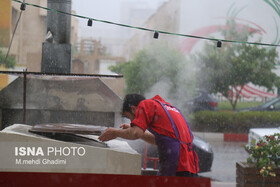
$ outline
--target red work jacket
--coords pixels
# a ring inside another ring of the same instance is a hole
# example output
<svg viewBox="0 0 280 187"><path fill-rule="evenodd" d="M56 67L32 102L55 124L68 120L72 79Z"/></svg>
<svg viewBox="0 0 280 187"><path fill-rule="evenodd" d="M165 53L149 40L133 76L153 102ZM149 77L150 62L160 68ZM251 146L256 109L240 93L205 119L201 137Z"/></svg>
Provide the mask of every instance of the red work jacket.
<svg viewBox="0 0 280 187"><path fill-rule="evenodd" d="M131 125L136 125L141 128L145 131L148 127L159 134L171 137L177 140L175 133L173 129L170 121L165 111L159 103L154 100L158 100L162 103L166 103L158 94L154 98L141 101L138 106L135 115L135 119L131 123ZM184 171L188 171L192 173L195 173L199 171L197 154L188 148L187 144L181 143L180 146L180 156L178 164L177 172ZM190 132L188 127L184 118L176 108L172 107L166 107L171 116L174 121L179 133L179 141L185 142L187 143L191 142L192 146L192 141Z"/></svg>

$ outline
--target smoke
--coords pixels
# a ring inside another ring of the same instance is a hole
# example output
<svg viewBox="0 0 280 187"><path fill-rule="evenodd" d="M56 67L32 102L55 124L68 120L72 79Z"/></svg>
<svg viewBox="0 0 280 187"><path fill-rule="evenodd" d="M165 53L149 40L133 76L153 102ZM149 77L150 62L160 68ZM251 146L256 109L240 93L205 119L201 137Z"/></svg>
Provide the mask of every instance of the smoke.
<svg viewBox="0 0 280 187"><path fill-rule="evenodd" d="M183 68L180 69L175 76L177 77L176 81L175 82L170 80L170 77L164 76L162 76L160 80L157 82L144 94L146 98L151 98L155 96L156 95L160 95L165 101L170 103L180 109L184 109L184 104L185 102L193 97L195 90L195 69L191 61L186 61Z"/></svg>
<svg viewBox="0 0 280 187"><path fill-rule="evenodd" d="M171 83L167 78L163 78L165 79L161 80L153 85L150 90L146 93L145 92L145 97L147 98L151 98L155 96L155 95L159 95L163 98L169 98L169 91L171 88Z"/></svg>

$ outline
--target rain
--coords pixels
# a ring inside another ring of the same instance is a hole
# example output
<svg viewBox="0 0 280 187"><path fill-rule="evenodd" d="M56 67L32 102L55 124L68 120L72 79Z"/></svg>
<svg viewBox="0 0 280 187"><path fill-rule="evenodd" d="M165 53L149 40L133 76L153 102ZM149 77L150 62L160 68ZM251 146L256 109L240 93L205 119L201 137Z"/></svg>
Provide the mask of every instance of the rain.
<svg viewBox="0 0 280 187"><path fill-rule="evenodd" d="M9 172L44 172L75 173L75 169L80 173L126 175L120 185L130 184L134 177L155 176L160 169L158 146L151 145L140 139L130 140L118 137L107 142L101 142L99 138L109 128L121 130L120 125L132 123L122 111L125 95L134 93L143 95L148 100L158 95L182 113L194 137L192 149L198 154L200 172L198 174L201 187L207 183L214 187L223 186L227 187L251 185L260 185L265 186L267 181L276 186L280 184L272 181L279 178L279 145L273 145L279 140L280 126L280 54L280 37L279 33L280 7L280 0L249 0L245 1L229 0L188 0L102 0L3 0L0 4L0 148L0 171L8 177ZM72 155L68 156L28 155L15 154L15 150L23 154L25 150L39 150L44 153L51 148L67 150L77 146L86 150L83 156ZM255 165L258 176L251 181L242 180L247 177L241 174L240 168ZM180 181L182 185L185 181L179 177L174 180L168 177L161 181L163 185L173 185ZM159 185L157 177L146 184ZM63 164L47 164L56 162L63 159ZM263 149L259 158L256 152ZM275 152L267 152L275 148Z"/></svg>

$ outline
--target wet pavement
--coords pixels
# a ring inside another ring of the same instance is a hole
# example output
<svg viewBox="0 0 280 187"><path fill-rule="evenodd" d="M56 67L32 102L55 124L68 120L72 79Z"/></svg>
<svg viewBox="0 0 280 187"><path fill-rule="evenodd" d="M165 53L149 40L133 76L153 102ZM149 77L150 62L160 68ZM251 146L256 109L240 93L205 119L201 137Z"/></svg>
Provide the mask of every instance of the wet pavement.
<svg viewBox="0 0 280 187"><path fill-rule="evenodd" d="M211 145L214 153L214 158L211 170L211 172L200 173L199 175L202 176L211 178L212 183L212 187L228 186L227 187L235 186L236 178L236 162L242 161L246 161L248 154L245 150L243 146L247 144L247 142L228 142L212 141L212 142L208 140L208 141Z"/></svg>

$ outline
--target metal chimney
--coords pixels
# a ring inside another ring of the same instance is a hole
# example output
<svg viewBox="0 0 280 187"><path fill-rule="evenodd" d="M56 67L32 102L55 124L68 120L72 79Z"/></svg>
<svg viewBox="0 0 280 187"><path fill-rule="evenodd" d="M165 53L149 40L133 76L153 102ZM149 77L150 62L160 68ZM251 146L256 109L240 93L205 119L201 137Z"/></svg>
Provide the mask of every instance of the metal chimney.
<svg viewBox="0 0 280 187"><path fill-rule="evenodd" d="M46 39L43 43L42 52L42 56L41 71L45 73L71 73L71 46L70 42L71 30L71 16L69 15L56 12L48 10L47 16L47 20ZM48 0L48 8L64 12L71 13L71 0Z"/></svg>

